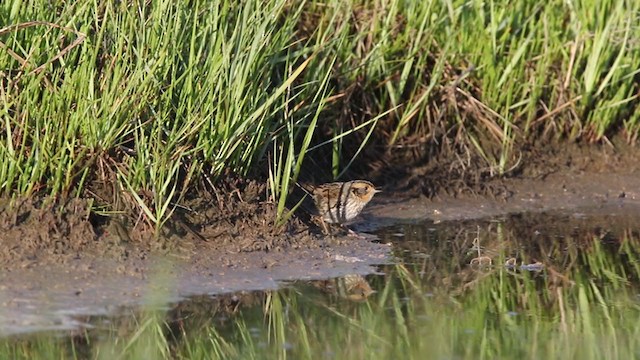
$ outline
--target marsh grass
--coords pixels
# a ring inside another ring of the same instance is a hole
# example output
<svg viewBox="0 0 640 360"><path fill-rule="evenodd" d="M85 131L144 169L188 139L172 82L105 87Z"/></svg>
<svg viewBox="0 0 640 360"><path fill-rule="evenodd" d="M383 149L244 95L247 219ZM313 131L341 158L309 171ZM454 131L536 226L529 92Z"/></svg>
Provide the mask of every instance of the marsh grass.
<svg viewBox="0 0 640 360"><path fill-rule="evenodd" d="M490 176L501 175L521 165L520 147L535 140L554 138L599 142L619 132L635 143L639 129L637 88L640 29L637 25L640 3L633 1L540 2L394 1L389 2L288 0L243 1L241 6L229 1L153 2L78 1L73 3L13 0L0 3L0 127L4 140L0 144L0 190L5 194L44 194L95 197L105 211L135 211L152 229L161 227L187 192L206 180L213 183L229 171L240 174L257 173L269 179L270 195L282 223L292 212L285 210L285 198L300 175L325 180L343 177L354 162L377 166L382 155L414 150L458 154L457 168L474 167ZM123 207L114 198L101 198L97 188L106 184L126 193Z"/></svg>

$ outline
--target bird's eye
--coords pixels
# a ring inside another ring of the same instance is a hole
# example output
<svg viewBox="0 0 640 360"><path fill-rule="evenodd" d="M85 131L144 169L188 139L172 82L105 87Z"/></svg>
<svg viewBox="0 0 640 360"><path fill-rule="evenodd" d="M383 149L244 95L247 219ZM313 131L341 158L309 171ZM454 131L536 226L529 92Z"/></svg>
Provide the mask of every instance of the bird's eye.
<svg viewBox="0 0 640 360"><path fill-rule="evenodd" d="M360 196L365 196L368 192L367 188L355 188L352 190L355 195Z"/></svg>

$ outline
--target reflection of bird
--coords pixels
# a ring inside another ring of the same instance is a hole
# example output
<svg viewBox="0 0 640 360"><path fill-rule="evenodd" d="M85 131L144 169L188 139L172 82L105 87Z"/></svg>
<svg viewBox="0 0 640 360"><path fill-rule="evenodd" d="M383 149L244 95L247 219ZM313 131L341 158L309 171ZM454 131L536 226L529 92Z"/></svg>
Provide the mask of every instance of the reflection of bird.
<svg viewBox="0 0 640 360"><path fill-rule="evenodd" d="M338 287L338 294L343 297L355 301L361 301L366 299L375 292L371 287L367 280L363 276L355 274L350 274L352 275L347 275L341 278L336 279L336 284Z"/></svg>
<svg viewBox="0 0 640 360"><path fill-rule="evenodd" d="M316 282L314 285L326 292L353 301L361 301L365 300L375 292L371 287L367 280L363 276L356 274L350 274L345 276L329 280Z"/></svg>
<svg viewBox="0 0 640 360"><path fill-rule="evenodd" d="M373 198L374 194L381 191L376 189L371 182L363 180L353 180L355 181L327 183L310 188L312 195L325 232L328 233L327 228L325 223L335 223L342 224L351 220L358 216L368 202Z"/></svg>

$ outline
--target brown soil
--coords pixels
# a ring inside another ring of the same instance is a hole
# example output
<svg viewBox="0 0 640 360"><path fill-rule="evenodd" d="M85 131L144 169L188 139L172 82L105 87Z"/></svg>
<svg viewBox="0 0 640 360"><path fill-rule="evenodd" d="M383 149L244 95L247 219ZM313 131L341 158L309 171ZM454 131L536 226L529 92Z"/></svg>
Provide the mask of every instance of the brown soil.
<svg viewBox="0 0 640 360"><path fill-rule="evenodd" d="M9 267L23 267L42 258L52 257L64 262L76 257L81 253L91 248L96 239L96 234L92 225L89 221L90 209L88 201L79 199L75 199L62 203L55 201L42 202L35 199L20 199L13 202L5 199L0 203L0 227L1 235L0 262Z"/></svg>
<svg viewBox="0 0 640 360"><path fill-rule="evenodd" d="M339 236L325 237L310 216L294 216L282 226L276 223L276 205L266 199L266 185L255 181L235 181L220 185L214 192L203 191L188 199L179 207L175 209L174 216L156 233L150 224L124 216L102 217L90 214L91 202L86 199L53 200L31 199L6 200L0 204L0 264L8 268L24 267L54 263L64 264L77 260L98 257L118 261L125 264L129 261L146 259L150 254L165 255L185 260L195 260L202 254L209 256L224 254L223 263L232 262L229 255L250 252L273 253L288 251L321 250L347 244L349 239L342 236L347 233L343 229L334 228L332 232Z"/></svg>

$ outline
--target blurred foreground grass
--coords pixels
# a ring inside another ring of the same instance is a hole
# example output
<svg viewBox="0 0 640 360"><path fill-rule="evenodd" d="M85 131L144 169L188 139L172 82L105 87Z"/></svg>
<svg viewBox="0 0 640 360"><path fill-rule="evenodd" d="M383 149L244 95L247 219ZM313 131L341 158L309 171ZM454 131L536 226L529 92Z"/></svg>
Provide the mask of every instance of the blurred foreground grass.
<svg viewBox="0 0 640 360"><path fill-rule="evenodd" d="M102 210L117 210L116 202L126 200L152 225L161 226L187 192L201 181L213 182L229 173L258 174L269 181L271 198L278 204L278 216L284 216L284 201L290 185L306 170L325 180L342 177L346 169L357 159L374 165L381 153L409 151L428 153L450 152L460 155L460 167L475 164L495 176L519 165L519 148L542 138L598 142L618 133L634 144L638 136L638 77L640 58L639 2L635 1L410 1L269 0L265 1L74 1L10 0L0 3L0 163L0 192L6 195L65 194L95 198ZM113 187L129 194L119 199L100 197L99 187Z"/></svg>

